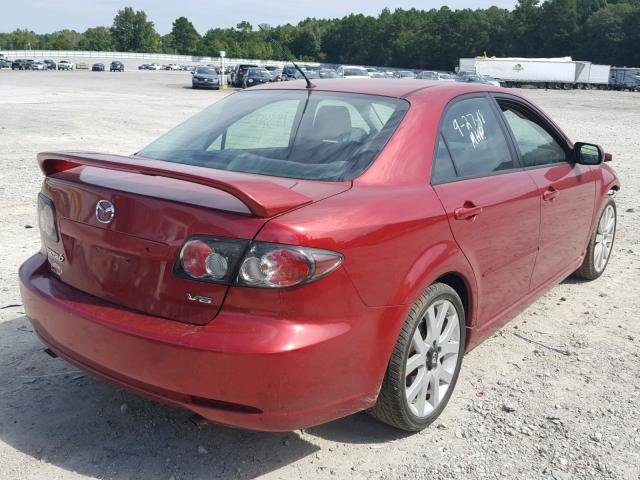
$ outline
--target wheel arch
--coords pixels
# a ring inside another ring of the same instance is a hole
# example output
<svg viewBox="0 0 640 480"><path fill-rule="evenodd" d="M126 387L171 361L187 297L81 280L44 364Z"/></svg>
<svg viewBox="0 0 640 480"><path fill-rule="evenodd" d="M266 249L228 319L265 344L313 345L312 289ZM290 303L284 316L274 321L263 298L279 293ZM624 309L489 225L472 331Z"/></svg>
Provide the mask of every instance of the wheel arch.
<svg viewBox="0 0 640 480"><path fill-rule="evenodd" d="M470 312L470 302L472 297L468 283L462 274L455 272L448 272L437 278L433 283L442 283L447 285L453 289L457 293L461 300L465 311L465 322L468 327L471 319Z"/></svg>
<svg viewBox="0 0 640 480"><path fill-rule="evenodd" d="M397 304L414 304L425 289L430 285L437 282L445 283L455 290L462 300L465 311L465 321L468 327L475 325L476 321L477 301L477 282L475 274L467 258L453 241L440 243L425 251L413 265L396 297Z"/></svg>

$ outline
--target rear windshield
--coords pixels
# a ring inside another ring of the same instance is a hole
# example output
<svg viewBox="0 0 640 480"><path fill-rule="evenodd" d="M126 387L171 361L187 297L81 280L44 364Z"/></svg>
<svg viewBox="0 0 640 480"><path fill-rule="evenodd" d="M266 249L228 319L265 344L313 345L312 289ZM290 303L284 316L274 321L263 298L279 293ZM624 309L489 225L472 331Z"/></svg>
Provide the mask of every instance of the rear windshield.
<svg viewBox="0 0 640 480"><path fill-rule="evenodd" d="M372 163L398 126L409 107L408 102L388 97L315 91L299 91L265 90L233 94L214 104L169 132L136 154L148 158L224 170L293 178L330 181L350 180L358 176Z"/></svg>

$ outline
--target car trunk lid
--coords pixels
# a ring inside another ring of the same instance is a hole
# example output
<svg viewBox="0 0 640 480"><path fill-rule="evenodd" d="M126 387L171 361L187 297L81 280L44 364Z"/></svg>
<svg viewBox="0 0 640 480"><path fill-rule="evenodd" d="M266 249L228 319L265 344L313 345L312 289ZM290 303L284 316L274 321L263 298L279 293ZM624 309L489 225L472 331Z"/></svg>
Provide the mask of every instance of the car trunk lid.
<svg viewBox="0 0 640 480"><path fill-rule="evenodd" d="M45 239L46 247L63 256L62 263L50 257L51 262L57 263L55 270L63 282L107 301L157 316L198 324L208 323L218 313L228 286L176 277L172 272L180 249L186 239L195 234L251 240L270 217L350 189L350 183L310 182L215 170L154 160L94 154L42 153L37 158L46 177L42 192L54 202L61 240L57 243ZM114 206L115 213L110 221L103 223L97 214L97 204L104 199ZM211 303L202 303L202 298L211 299Z"/></svg>

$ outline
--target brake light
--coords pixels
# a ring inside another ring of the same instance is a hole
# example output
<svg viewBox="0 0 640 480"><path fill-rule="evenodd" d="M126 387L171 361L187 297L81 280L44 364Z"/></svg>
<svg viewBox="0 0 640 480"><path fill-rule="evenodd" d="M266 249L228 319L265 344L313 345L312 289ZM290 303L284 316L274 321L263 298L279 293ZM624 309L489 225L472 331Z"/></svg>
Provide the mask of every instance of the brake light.
<svg viewBox="0 0 640 480"><path fill-rule="evenodd" d="M38 196L38 223L41 234L54 242L58 242L59 238L56 221L56 217L55 208L52 201L47 197L40 193Z"/></svg>
<svg viewBox="0 0 640 480"><path fill-rule="evenodd" d="M199 236L188 240L182 248L174 271L179 275L194 279L231 285L266 288L282 288L305 284L316 280L336 269L343 262L343 257L339 253L318 249L262 242L249 242L240 240L205 237Z"/></svg>
<svg viewBox="0 0 640 480"><path fill-rule="evenodd" d="M179 275L185 275L190 279L204 280L216 283L229 283L233 278L233 274L237 271L237 267L249 242L242 240L217 238L213 237L195 237L188 240L183 246L180 252L178 261L173 270Z"/></svg>
<svg viewBox="0 0 640 480"><path fill-rule="evenodd" d="M276 288L289 287L306 283L316 280L336 269L341 264L343 257L338 253L317 249L276 244L255 242L247 253L241 265L237 280L238 285L268 288Z"/></svg>

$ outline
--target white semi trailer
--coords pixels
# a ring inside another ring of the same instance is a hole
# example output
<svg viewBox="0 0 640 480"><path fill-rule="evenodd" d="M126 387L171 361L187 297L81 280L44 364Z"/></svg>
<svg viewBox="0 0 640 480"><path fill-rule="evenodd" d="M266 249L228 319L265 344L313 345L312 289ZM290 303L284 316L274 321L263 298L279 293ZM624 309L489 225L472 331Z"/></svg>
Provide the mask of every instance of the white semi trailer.
<svg viewBox="0 0 640 480"><path fill-rule="evenodd" d="M607 88L609 77L610 65L596 65L586 61L575 61L570 57L548 58L513 58L477 57L475 58L461 58L459 64L459 71L467 71L496 78L509 87L519 87L525 85L532 85L547 88Z"/></svg>

